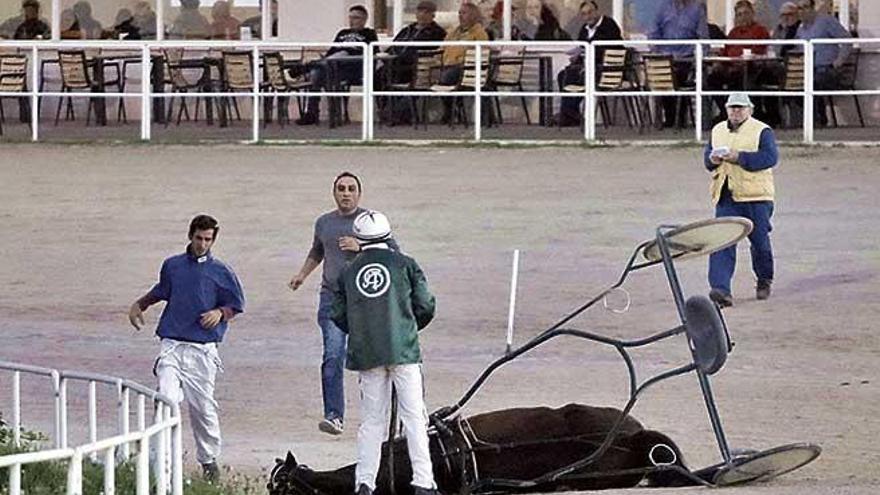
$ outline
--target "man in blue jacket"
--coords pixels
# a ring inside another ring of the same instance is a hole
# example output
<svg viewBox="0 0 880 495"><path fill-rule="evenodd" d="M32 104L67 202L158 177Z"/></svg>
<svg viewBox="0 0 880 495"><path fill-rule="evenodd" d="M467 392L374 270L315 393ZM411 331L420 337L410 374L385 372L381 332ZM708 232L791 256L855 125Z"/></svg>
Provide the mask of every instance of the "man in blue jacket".
<svg viewBox="0 0 880 495"><path fill-rule="evenodd" d="M216 481L219 476L217 462L221 449L221 439L217 401L213 397L216 375L222 368L217 348L227 330L228 322L244 310L245 301L242 287L235 273L224 263L213 257L210 250L216 240L219 229L218 222L208 215L197 215L191 222L189 230L189 243L185 252L166 259L162 266L157 284L146 294L133 303L129 312L130 323L139 331L144 324L143 312L150 306L160 301L166 301L156 332L160 339L161 350L153 368L159 382L159 392L177 403L187 400L197 450L196 455L207 481Z"/></svg>
<svg viewBox="0 0 880 495"><path fill-rule="evenodd" d="M760 300L767 299L770 295L774 272L774 263L769 234L772 229L770 219L773 213L775 192L772 169L778 162L778 153L774 133L768 125L752 117L753 105L747 94L735 93L730 95L726 103L727 119L714 127L704 153L704 164L711 173L710 191L715 208L716 217L737 216L748 218L753 224L753 229L749 236L753 269L757 278L756 297ZM721 307L732 306L731 281L736 266L736 244L710 255L709 270L710 298Z"/></svg>

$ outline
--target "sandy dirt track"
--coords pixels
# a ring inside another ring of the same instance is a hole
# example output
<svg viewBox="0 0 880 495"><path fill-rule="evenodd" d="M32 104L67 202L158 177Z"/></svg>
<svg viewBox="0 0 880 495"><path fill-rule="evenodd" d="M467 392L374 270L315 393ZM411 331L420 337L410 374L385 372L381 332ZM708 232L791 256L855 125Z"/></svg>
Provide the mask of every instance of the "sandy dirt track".
<svg viewBox="0 0 880 495"><path fill-rule="evenodd" d="M256 475L289 449L312 467L329 468L353 461L358 414L355 375L347 376L347 430L335 439L316 430L321 414L319 370L321 343L315 317L319 276L316 272L297 294L285 286L306 255L316 216L332 207L330 180L342 169L361 174L365 183L364 205L388 213L403 249L420 261L438 298L438 316L422 337L429 410L456 401L483 367L504 351L511 250L522 249L515 341L520 344L615 281L636 243L652 236L658 223L683 223L712 216L698 148L539 149L343 148L212 146L58 146L0 145L0 360L121 375L152 386L151 366L158 346L150 331L135 333L126 322L127 307L154 283L162 259L183 250L188 220L200 211L216 215L223 227L214 253L235 267L248 293L248 311L231 330L221 350L226 371L217 382L224 436L223 462ZM878 221L879 150L782 148L773 238L778 273L771 301L755 302L747 245L740 244L735 307L725 312L736 348L713 383L728 439L735 448L765 448L798 441L818 442L825 451L816 463L770 483L728 490L737 494L874 494L880 492L880 418L880 336ZM513 406L583 403L621 406L626 398L625 369L616 352L569 339L549 344L500 370L469 405L471 413ZM688 375L652 388L633 410L638 420L675 438L693 468L717 462L718 453L695 377ZM633 307L622 316L596 308L573 321L573 327L626 338L642 337L677 324L674 306L660 268L635 273L627 284ZM642 378L678 365L688 357L685 341L676 339L635 355ZM47 430L51 401L44 382L24 380L29 394L24 412L27 425ZM679 264L686 294L705 293L706 258ZM0 411L8 415L10 375L0 373ZM70 419L75 435L83 435L83 419ZM151 329L160 314L155 307L147 315ZM188 464L195 463L187 426Z"/></svg>

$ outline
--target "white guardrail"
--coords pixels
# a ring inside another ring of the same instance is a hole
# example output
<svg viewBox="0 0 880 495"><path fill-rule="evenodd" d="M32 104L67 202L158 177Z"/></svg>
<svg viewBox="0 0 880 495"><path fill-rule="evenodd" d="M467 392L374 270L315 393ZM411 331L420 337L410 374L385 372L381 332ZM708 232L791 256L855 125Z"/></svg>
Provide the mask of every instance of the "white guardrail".
<svg viewBox="0 0 880 495"><path fill-rule="evenodd" d="M172 495L183 495L182 435L179 407L167 398L150 389L132 381L100 374L65 371L0 361L0 370L12 373L12 412L11 425L14 446L21 446L21 373L46 378L50 381L54 399L54 449L0 456L0 477L8 467L9 495L21 495L21 466L33 463L51 461L68 461L66 495L81 495L83 482L82 467L85 458L103 464L104 479L103 495L116 494L115 479L116 462L130 460L132 453L131 444L135 444L136 495L148 495L150 484L150 455L154 455L155 495L164 495L170 490ZM88 443L75 446L68 446L68 386L69 382L85 382L88 388ZM116 391L117 435L98 440L98 413L97 384L113 387ZM130 424L130 402L132 392L136 398L136 424L133 429ZM146 402L149 398L153 415L151 424L147 424Z"/></svg>
<svg viewBox="0 0 880 495"><path fill-rule="evenodd" d="M799 46L805 55L805 67L812 67L815 47L821 44L842 44L863 45L880 44L880 38L845 39L782 40L633 40L584 42L570 41L453 41L399 42L383 41L372 43L377 49L392 46L441 47L452 46L504 48L525 47L530 54L559 54L579 46L585 55L584 93L544 91L486 91L480 81L481 71L476 71L476 84L474 90L442 93L430 91L375 91L373 82L377 59L373 50L366 49L368 45L354 42L338 43L256 41L146 41L0 41L0 49L15 49L30 53L30 90L26 92L0 92L0 97L30 96L32 109L38 109L39 98L44 96L101 98L122 97L141 99L141 140L151 140L151 103L154 98L250 97L252 101L252 142L261 140L261 99L279 96L320 97L359 96L362 100L364 117L361 123L361 141L374 141L374 96L473 97L473 140L482 141L482 97L495 97L585 98L583 130L583 139L588 142L596 141L596 110L598 97L623 96L686 96L695 98L694 141L703 140L702 118L703 96L727 95L731 91L710 91L703 88L703 67L704 51L711 45L776 45ZM694 52L695 89L690 91L597 91L595 84L595 51L597 46L620 46L631 47L640 52L648 52L652 47L668 45L702 47ZM286 92L260 91L263 84L260 53L268 52L332 47L358 47L366 54L362 66L363 81L360 91ZM175 93L153 92L150 84L153 52L170 48L181 48L200 51L231 49L252 51L253 91ZM40 51L97 49L140 52L141 78L140 91L115 93L40 91ZM813 143L813 96L880 95L880 89L823 91L814 89L813 70L805 70L803 91L748 91L749 95L799 97L803 100L803 143ZM39 112L31 111L32 141L39 141ZM475 49L476 67L482 67L481 50Z"/></svg>

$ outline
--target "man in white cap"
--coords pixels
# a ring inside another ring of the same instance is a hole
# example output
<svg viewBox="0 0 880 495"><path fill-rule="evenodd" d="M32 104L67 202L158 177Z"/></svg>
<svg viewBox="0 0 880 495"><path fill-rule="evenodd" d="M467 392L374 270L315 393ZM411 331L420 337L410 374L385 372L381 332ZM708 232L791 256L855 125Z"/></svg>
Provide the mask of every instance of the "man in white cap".
<svg viewBox="0 0 880 495"><path fill-rule="evenodd" d="M346 367L359 373L362 422L358 431L355 481L356 495L371 495L376 488L376 480L380 464L382 443L385 438L392 386L396 387L399 405L399 415L404 427L412 470L414 495L437 495L429 451L427 431L428 416L424 405L420 347L418 333L434 318L435 298L429 291L424 274L415 260L390 248L391 228L387 218L381 212L367 211L355 218L353 229L362 250L339 277L331 309L331 318L341 330L348 334L348 349Z"/></svg>
<svg viewBox="0 0 880 495"><path fill-rule="evenodd" d="M774 264L769 234L772 229L770 221L774 206L774 185L772 169L777 163L778 153L774 133L768 125L752 117L753 105L747 94L733 92L726 101L727 120L714 126L704 153L704 163L712 175L710 189L717 217L738 216L750 219L755 225L750 235L752 267L757 278L756 297L760 300L769 298L774 275ZM736 245L710 255L708 278L711 290L708 296L721 307L733 306L731 283L736 263Z"/></svg>

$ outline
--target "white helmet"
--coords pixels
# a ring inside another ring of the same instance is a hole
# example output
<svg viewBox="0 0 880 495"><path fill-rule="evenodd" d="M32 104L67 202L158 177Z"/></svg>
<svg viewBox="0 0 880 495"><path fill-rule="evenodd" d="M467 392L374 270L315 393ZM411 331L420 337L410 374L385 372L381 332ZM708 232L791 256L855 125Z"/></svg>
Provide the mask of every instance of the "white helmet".
<svg viewBox="0 0 880 495"><path fill-rule="evenodd" d="M380 242L385 240L391 236L391 228L390 223L385 215L377 211L365 211L357 216L354 221L353 228L354 233L358 240L364 243Z"/></svg>

